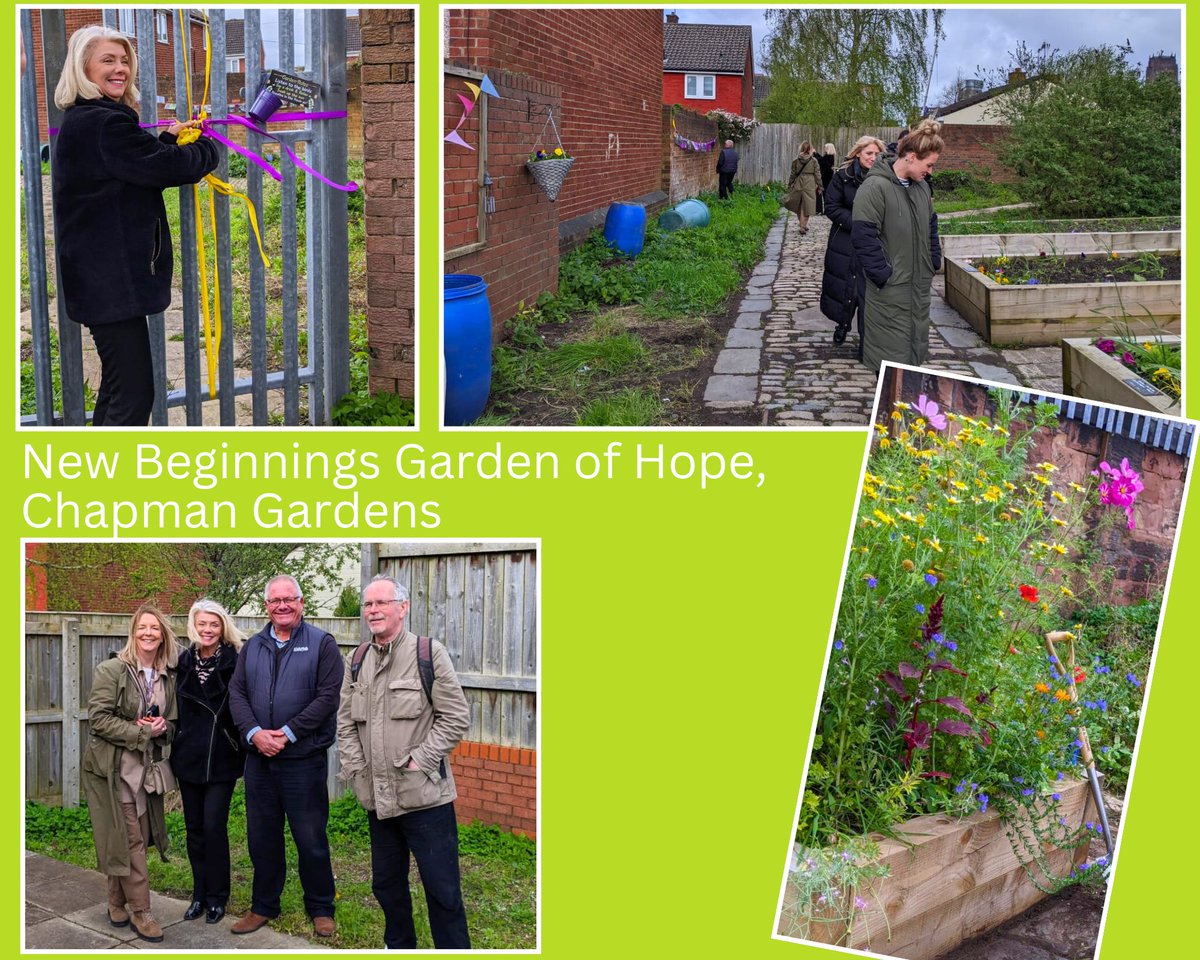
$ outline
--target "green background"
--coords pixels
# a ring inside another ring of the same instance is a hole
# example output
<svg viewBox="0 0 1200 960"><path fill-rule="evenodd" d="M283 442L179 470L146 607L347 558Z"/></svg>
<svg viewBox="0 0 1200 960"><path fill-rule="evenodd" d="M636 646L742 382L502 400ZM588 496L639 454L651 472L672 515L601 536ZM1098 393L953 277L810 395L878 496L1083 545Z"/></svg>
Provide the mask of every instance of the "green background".
<svg viewBox="0 0 1200 960"><path fill-rule="evenodd" d="M433 531L297 530L270 536L391 541L413 537L541 539L541 946L546 957L645 955L829 956L827 951L770 938L865 445L866 431L538 431L438 432L439 204L439 22L436 4L426 3L420 14L420 432L297 431L27 432L5 427L4 543L11 559L14 638L19 637L22 573L20 537L50 537L23 525L20 504L46 483L23 480L23 443L52 440L58 450L113 450L132 460L136 443L151 439L166 450L201 451L227 440L245 449L269 449L376 450L387 465L401 444L418 441L429 451L484 450L503 440L506 450L555 450L564 470L558 481L403 481L390 472L358 486L363 499L439 501L442 524ZM1101 956L1105 960L1175 954L1186 933L1178 911L1195 887L1193 860L1196 742L1198 520L1186 517L1126 815ZM221 485L209 492L166 480L131 483L125 470L119 480L63 482L63 492L78 499L229 499L238 501L244 524L228 538L261 539L264 532L245 522L254 496L272 488L288 499L334 499L342 495L325 481ZM633 480L633 449L640 442L679 451L751 452L764 485L725 480L703 491L696 480ZM21 684L14 655L5 692L10 705L11 827L0 836L9 948L19 945ZM5 167L12 187L4 197L12 273L5 280L10 304L16 301L18 171L14 111ZM614 437L624 443L618 479L582 481L573 474L574 457L583 450L601 451ZM15 359L0 372L0 392L16 401ZM15 16L2 25L9 50L15 49ZM177 539L190 534L152 531L151 539ZM65 528L53 536L91 536Z"/></svg>

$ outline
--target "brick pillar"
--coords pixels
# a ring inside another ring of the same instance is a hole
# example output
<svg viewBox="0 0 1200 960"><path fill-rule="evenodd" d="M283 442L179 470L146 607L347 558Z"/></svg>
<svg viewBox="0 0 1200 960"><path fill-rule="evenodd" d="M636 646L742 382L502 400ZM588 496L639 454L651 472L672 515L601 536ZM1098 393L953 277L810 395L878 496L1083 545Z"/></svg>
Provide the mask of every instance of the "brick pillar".
<svg viewBox="0 0 1200 960"><path fill-rule="evenodd" d="M414 396L415 216L415 104L414 15L412 10L364 9L361 13L362 59L361 71L368 310L369 390Z"/></svg>

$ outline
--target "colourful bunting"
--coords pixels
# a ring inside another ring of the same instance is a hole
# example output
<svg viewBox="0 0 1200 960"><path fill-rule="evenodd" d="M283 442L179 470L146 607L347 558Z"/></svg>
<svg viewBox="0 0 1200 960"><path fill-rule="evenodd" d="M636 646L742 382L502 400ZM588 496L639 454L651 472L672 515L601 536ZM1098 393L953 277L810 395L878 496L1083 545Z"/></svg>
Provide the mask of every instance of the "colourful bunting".
<svg viewBox="0 0 1200 960"><path fill-rule="evenodd" d="M465 141L458 132L461 127L472 112L481 94L501 99L495 87L485 74L478 85L469 81L464 81L465 86L471 91L472 97L468 97L462 94L456 94L463 106L463 112L453 130L444 136L444 141L471 150L476 149Z"/></svg>

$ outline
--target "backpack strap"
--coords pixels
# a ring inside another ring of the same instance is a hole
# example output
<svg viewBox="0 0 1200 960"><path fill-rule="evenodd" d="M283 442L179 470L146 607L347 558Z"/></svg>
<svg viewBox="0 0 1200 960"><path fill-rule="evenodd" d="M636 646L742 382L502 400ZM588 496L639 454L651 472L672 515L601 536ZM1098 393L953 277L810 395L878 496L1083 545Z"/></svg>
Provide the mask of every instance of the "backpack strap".
<svg viewBox="0 0 1200 960"><path fill-rule="evenodd" d="M364 659L370 645L370 641L365 641L356 648L352 656L350 664L351 676L351 683L356 682Z"/></svg>
<svg viewBox="0 0 1200 960"><path fill-rule="evenodd" d="M432 691L434 679L434 672L432 656L431 638L426 636L417 636L417 663L422 687L427 699L432 705Z"/></svg>

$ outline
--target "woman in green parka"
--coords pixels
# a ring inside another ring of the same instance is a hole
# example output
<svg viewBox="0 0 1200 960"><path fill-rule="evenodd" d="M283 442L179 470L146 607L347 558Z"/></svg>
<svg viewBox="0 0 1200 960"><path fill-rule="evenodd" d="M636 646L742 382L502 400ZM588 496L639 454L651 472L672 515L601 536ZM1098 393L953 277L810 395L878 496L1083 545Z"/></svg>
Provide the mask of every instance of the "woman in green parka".
<svg viewBox="0 0 1200 960"><path fill-rule="evenodd" d="M942 262L931 188L926 180L944 147L938 122L925 119L899 142L895 159L877 159L857 192L853 203L851 237L856 258L866 278L862 363L877 371L884 360L921 366L928 357L932 278Z"/></svg>
<svg viewBox="0 0 1200 960"><path fill-rule="evenodd" d="M108 876L108 920L113 927L130 926L139 938L157 943L163 939L162 929L150 913L150 894L147 871L147 848L153 844L164 858L168 848L163 792L172 786L168 758L177 716L174 673L177 656L176 638L161 612L149 604L141 605L131 618L128 641L119 653L96 666L89 703L89 737L83 760L83 777L100 871Z"/></svg>

